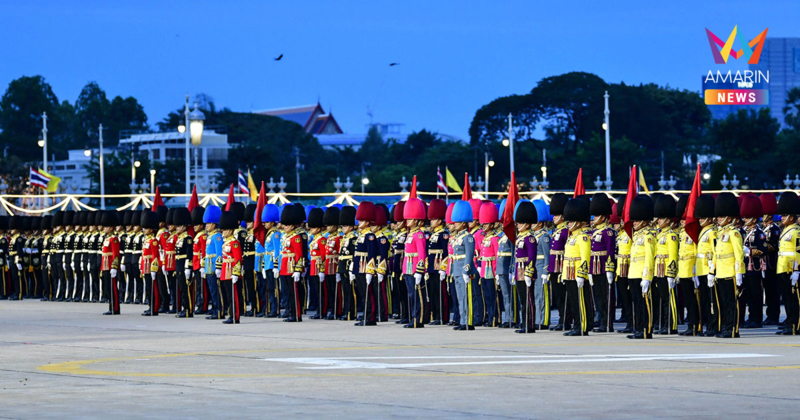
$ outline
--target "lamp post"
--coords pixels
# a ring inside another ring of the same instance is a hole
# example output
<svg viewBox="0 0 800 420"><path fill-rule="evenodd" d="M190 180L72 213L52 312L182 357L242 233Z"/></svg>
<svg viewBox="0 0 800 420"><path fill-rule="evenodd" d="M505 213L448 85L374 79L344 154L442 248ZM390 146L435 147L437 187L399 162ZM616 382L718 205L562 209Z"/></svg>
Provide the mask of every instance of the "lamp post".
<svg viewBox="0 0 800 420"><path fill-rule="evenodd" d="M485 185L484 192L487 193L487 197L488 199L489 185L489 168L494 166L495 164L494 160L493 159L488 152L484 152L485 158L485 172L484 176L485 180Z"/></svg>
<svg viewBox="0 0 800 420"><path fill-rule="evenodd" d="M103 144L103 127L102 122L99 126L99 161L100 183L101 207L102 210L105 210L105 200L104 177L104 167Z"/></svg>
<svg viewBox="0 0 800 420"><path fill-rule="evenodd" d="M198 182L198 148L202 142L202 138L205 118L203 113L198 109L198 105L195 101L194 108L190 113L189 104L189 96L187 93L186 97L184 113L184 124L178 126L178 132L184 134L185 144L185 192L189 200L188 195L191 191L191 171L190 142L194 149L195 181Z"/></svg>
<svg viewBox="0 0 800 420"><path fill-rule="evenodd" d="M43 125L41 137L42 138L38 141L38 145L43 148L43 167L42 169L46 172L48 172L47 155L47 116L45 111L42 115ZM48 193L46 187L43 191L43 195L46 197ZM44 203L42 203L42 208L44 208Z"/></svg>
<svg viewBox="0 0 800 420"><path fill-rule="evenodd" d="M132 182L135 183L136 181L136 168L140 167L141 163L140 161L134 159L133 154L131 157L133 162L132 163Z"/></svg>
<svg viewBox="0 0 800 420"><path fill-rule="evenodd" d="M366 177L365 166L366 164L368 167L369 163L367 162L362 162L361 167L361 191L363 196L365 193L365 186L369 184L370 180Z"/></svg>
<svg viewBox="0 0 800 420"><path fill-rule="evenodd" d="M609 95L607 91L605 91L604 98L605 102L604 115L604 119L603 128L605 132L605 154L606 176L606 186L609 191L611 188L611 174L610 147L610 124L609 113L610 115L609 106Z"/></svg>
<svg viewBox="0 0 800 420"><path fill-rule="evenodd" d="M151 194L154 194L155 190L155 179L156 171L155 169L151 169L150 172L151 177L150 178L150 190Z"/></svg>
<svg viewBox="0 0 800 420"><path fill-rule="evenodd" d="M508 118L508 142L510 157L510 174L514 175L513 174L515 170L514 167L514 141L513 122L512 115L513 114L509 113Z"/></svg>

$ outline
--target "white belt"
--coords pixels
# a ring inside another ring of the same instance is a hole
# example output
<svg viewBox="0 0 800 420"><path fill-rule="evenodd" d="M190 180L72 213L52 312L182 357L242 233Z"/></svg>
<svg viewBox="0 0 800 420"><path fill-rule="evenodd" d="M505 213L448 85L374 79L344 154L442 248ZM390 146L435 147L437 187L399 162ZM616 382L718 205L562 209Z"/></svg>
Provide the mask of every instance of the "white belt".
<svg viewBox="0 0 800 420"><path fill-rule="evenodd" d="M791 257L796 255L796 253L794 252L780 252L779 255L782 256L786 256Z"/></svg>
<svg viewBox="0 0 800 420"><path fill-rule="evenodd" d="M697 254L696 257L699 258L703 258L703 259L707 258L705 253L701 253L703 254Z"/></svg>

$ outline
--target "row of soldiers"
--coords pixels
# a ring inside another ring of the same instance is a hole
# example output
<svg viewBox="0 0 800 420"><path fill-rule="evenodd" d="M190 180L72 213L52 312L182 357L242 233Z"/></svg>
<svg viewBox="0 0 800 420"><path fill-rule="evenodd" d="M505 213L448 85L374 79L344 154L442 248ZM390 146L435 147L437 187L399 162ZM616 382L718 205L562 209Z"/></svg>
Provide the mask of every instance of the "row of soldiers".
<svg viewBox="0 0 800 420"><path fill-rule="evenodd" d="M800 199L793 193L761 195L724 193L717 196L699 195L691 210L699 225L695 234L685 226L688 198L638 196L613 202L604 194L571 198L556 193L549 202L520 200L513 210L513 224L500 222L506 206L475 199L448 204L439 199L426 203L416 197L389 207L365 201L355 207L304 208L301 204L266 205L259 216L254 204L233 203L226 212L215 206L118 212L57 212L52 218L0 217L3 293L14 299L43 296L42 300L75 301L107 299L110 314L119 314L119 302L149 304L146 317L166 312L189 318L197 314L238 324L241 316L276 317L298 323L308 311L313 319L350 320L361 326L392 320L408 328L447 324L458 330L472 330L475 326L513 328L522 334L550 328L574 337L615 331L615 322L624 322L628 338L651 338L653 334L678 334L678 325L688 325L681 334L738 338L740 326L752 328L779 323L781 298L787 315L778 334L795 334L798 329L798 230L796 215L800 213ZM550 310L558 311L558 324L550 326ZM622 317L616 319L616 300L620 300ZM768 318L762 321L765 294Z"/></svg>

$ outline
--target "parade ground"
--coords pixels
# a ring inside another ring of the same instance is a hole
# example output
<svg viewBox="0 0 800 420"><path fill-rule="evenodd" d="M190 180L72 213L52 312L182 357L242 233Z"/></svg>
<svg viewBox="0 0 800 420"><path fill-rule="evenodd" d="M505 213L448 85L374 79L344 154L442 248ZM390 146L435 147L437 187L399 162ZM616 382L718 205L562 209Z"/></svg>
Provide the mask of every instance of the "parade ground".
<svg viewBox="0 0 800 420"><path fill-rule="evenodd" d="M285 323L277 319L243 318L239 326L201 319L177 319L173 316L141 317L142 305L122 305L122 316L101 316L106 305L28 301L0 302L1 418L84 417L124 418L295 417L361 418L372 417L427 417L446 418L479 416L525 418L588 417L627 418L656 417L796 418L799 405L800 341L795 337L774 335L775 328L742 331L742 339L659 336L652 340L629 340L617 333L574 338L550 331L522 336L508 330L479 328L471 332L458 332L440 325L412 331L387 322L376 327L355 327L349 322L305 320L301 323Z"/></svg>

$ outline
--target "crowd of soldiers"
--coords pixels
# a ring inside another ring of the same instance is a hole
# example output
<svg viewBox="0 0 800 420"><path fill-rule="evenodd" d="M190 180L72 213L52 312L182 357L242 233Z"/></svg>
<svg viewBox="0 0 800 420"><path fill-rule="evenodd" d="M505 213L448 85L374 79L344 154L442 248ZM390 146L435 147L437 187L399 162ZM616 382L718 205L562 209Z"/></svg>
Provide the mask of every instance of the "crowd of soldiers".
<svg viewBox="0 0 800 420"><path fill-rule="evenodd" d="M798 334L800 258L800 199L795 193L734 195L726 192L715 196L703 194L687 209L688 195L676 199L671 195L622 197L615 203L605 194L572 197L556 192L548 202L519 200L512 211L488 201L473 199L449 203L436 198L427 203L416 197L388 206L365 201L358 206L303 207L300 203L259 207L232 202L226 211L217 206L126 211L58 211L46 217L0 216L0 299L34 298L57 302L107 302L107 315L119 315L121 304L145 304L144 317L168 313L184 319L199 315L236 324L243 317L283 318L285 322L301 322L308 312L312 319L353 321L360 327L393 322L409 329L448 324L456 330L506 327L521 334L550 329L571 337L618 331L633 339L647 339L656 334L739 338L739 329L778 325L778 334ZM689 211L698 225L694 236L685 221ZM551 311L558 313L558 321L551 323ZM782 303L786 318L780 321Z"/></svg>

